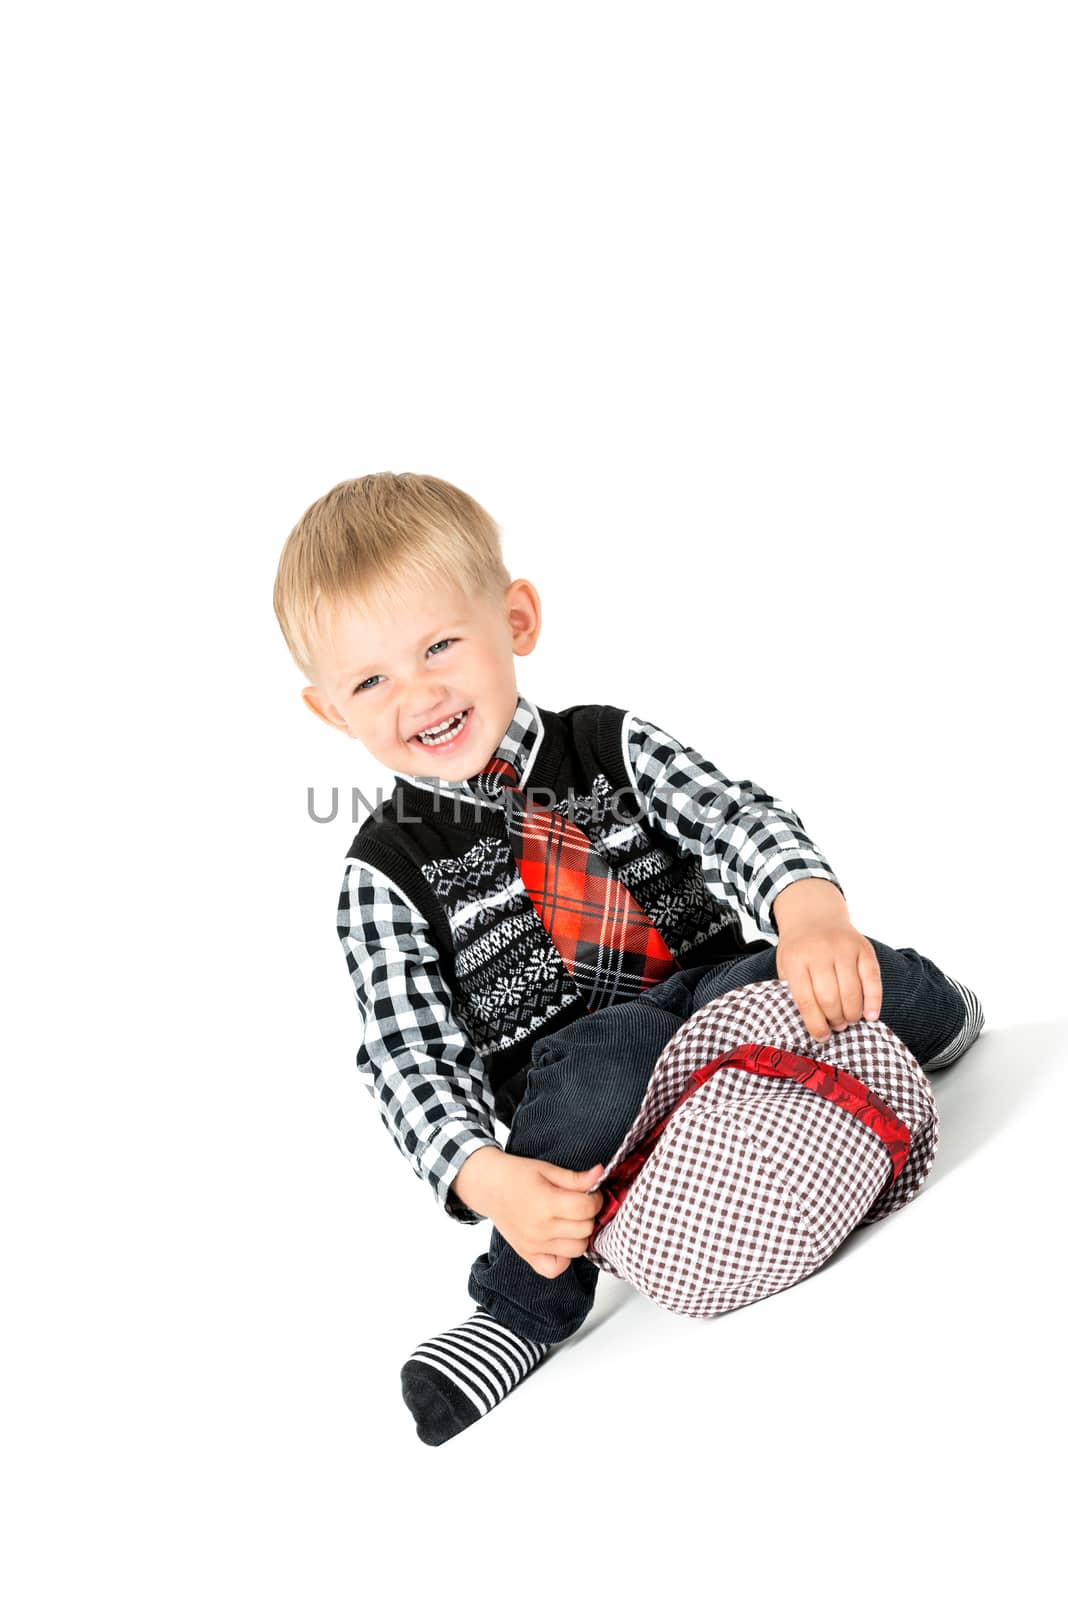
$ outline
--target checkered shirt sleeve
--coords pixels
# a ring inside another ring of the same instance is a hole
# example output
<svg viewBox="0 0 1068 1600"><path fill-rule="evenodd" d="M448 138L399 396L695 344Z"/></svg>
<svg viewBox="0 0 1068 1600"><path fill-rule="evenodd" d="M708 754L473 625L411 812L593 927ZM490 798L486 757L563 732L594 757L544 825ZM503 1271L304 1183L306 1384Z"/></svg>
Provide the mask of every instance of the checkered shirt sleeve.
<svg viewBox="0 0 1068 1600"><path fill-rule="evenodd" d="M448 1192L466 1158L483 1145L498 1147L483 1059L454 1019L451 998L426 921L390 879L369 864L354 859L348 862L338 905L337 927L365 1029L355 1060L378 1104L380 1116L397 1145L419 1175L427 1180L445 1213L464 1223L476 1223L484 1219Z"/></svg>
<svg viewBox="0 0 1068 1600"><path fill-rule="evenodd" d="M771 918L772 901L790 883L808 877L823 877L845 891L825 858L806 833L799 815L747 778L732 782L712 761L650 722L629 711L623 725L623 745L631 782L663 829L684 848L701 856L706 881L714 896L751 916L762 933L776 940L779 932Z"/></svg>

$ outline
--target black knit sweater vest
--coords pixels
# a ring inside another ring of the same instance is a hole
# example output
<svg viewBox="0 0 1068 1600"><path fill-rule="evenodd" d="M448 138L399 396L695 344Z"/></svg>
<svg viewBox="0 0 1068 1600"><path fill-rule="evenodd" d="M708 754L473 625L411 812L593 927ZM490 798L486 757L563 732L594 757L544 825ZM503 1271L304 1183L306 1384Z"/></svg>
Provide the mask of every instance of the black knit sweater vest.
<svg viewBox="0 0 1068 1600"><path fill-rule="evenodd" d="M398 774L394 791L361 825L347 854L386 873L426 919L453 1000L455 1017L481 1055L494 1093L507 1079L525 1075L534 1041L589 1011L522 883L510 845L504 811L447 791L423 789ZM544 739L523 774L523 788L533 803L559 810L584 833L649 916L681 968L710 964L747 950L736 912L710 894L699 858L666 835L631 784L624 761L622 724L627 712L611 705L578 705L557 713L539 708Z"/></svg>

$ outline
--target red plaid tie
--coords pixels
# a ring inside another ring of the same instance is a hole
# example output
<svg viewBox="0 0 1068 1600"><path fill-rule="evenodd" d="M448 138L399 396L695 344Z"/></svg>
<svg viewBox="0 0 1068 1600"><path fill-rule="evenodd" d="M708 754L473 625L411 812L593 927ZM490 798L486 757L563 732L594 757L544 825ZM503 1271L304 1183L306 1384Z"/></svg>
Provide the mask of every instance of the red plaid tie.
<svg viewBox="0 0 1068 1600"><path fill-rule="evenodd" d="M677 971L678 963L641 906L580 829L558 811L534 805L519 786L516 766L496 756L478 776L486 781L476 785L491 799L511 790L505 801L509 837L518 870L538 913L591 1011L631 998Z"/></svg>

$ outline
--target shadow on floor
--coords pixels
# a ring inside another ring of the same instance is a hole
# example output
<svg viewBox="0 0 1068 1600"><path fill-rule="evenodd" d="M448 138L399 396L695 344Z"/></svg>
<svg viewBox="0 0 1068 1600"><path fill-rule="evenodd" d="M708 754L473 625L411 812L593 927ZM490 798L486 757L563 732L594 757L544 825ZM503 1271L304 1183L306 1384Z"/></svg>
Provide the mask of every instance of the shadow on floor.
<svg viewBox="0 0 1068 1600"><path fill-rule="evenodd" d="M1068 1018L1061 1017L984 1031L974 1045L944 1073L935 1071L930 1074L940 1119L939 1146L924 1188L938 1184L993 1137L1007 1128L1027 1105L1042 1078L1060 1068L1068 1026Z"/></svg>

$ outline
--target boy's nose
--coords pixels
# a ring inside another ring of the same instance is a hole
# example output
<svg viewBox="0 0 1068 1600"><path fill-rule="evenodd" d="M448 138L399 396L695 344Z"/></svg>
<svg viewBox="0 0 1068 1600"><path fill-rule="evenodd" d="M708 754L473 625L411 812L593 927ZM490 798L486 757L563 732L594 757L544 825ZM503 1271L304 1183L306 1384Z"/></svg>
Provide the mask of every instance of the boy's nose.
<svg viewBox="0 0 1068 1600"><path fill-rule="evenodd" d="M445 718L449 713L448 709L449 703L444 697L438 697L434 703L409 712L404 724L407 730L407 736L411 737L426 728Z"/></svg>

